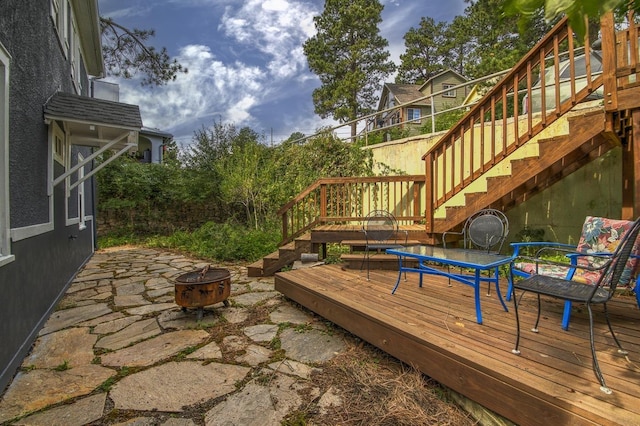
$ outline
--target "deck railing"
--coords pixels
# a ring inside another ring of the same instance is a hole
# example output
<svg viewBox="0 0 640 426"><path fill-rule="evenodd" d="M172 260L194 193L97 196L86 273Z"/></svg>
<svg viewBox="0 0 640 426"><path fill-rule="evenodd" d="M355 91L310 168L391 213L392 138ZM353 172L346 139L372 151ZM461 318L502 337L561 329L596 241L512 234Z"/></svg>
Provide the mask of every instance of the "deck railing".
<svg viewBox="0 0 640 426"><path fill-rule="evenodd" d="M430 183L426 189L426 232L432 231L434 211L477 179L569 110L577 103L585 99L603 84L602 73L595 69L594 53L588 43L577 43L566 18L561 21L497 84L454 126L423 156L427 178ZM578 57L584 66L576 80L576 61ZM570 75L569 79L560 78L563 72Z"/></svg>
<svg viewBox="0 0 640 426"><path fill-rule="evenodd" d="M434 211L464 189L579 103L586 100L601 99L607 112L614 112L618 110L617 98L618 90L639 84L638 35L638 24L627 25L626 31L614 25L613 14L609 13L602 18L600 26L601 50L591 48L588 28L584 40L577 40L566 18L562 20L497 84L453 127L423 157L428 184L426 188L426 232L432 232ZM631 12L626 22L635 22Z"/></svg>
<svg viewBox="0 0 640 426"><path fill-rule="evenodd" d="M424 193L425 175L409 175L407 176L394 176L327 178L318 180L281 208L278 213L282 219L282 245L287 243L318 225L327 224L345 224L362 221L369 211L376 209L385 209L392 213L401 224L414 224L424 220Z"/></svg>
<svg viewBox="0 0 640 426"><path fill-rule="evenodd" d="M633 11L629 11L627 18L626 29L620 29L614 22L612 14L605 15L601 21L601 27L603 51L603 69L614 70L614 72L604 72L605 96L604 106L607 111L618 111L618 92L625 89L640 86L640 45L639 36L640 23L635 23L636 19ZM605 53L605 46L611 46Z"/></svg>

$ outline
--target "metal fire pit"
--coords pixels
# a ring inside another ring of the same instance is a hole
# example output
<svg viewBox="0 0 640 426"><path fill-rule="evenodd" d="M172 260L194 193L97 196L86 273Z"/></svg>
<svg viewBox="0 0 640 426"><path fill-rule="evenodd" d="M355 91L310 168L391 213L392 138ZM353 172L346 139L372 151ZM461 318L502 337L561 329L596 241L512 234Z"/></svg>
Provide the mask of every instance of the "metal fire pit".
<svg viewBox="0 0 640 426"><path fill-rule="evenodd" d="M205 268L184 274L178 276L175 280L175 302L185 311L189 308L198 308L198 320L202 319L204 306L211 305L221 302L223 302L225 306L229 306L228 298L230 294L230 271L222 268L213 268L206 266Z"/></svg>

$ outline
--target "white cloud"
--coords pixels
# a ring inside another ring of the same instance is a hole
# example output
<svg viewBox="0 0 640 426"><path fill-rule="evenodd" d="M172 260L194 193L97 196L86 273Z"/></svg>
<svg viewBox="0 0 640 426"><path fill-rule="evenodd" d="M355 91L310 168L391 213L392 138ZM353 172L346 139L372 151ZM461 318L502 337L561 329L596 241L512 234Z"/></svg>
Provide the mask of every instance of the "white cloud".
<svg viewBox="0 0 640 426"><path fill-rule="evenodd" d="M222 18L220 29L224 34L238 42L252 48L256 49L268 57L266 66L271 76L278 80L288 78L306 70L306 59L302 50L302 43L314 33L313 16L321 12L314 4L296 1L282 0L271 0L264 2L260 0L250 0L245 2L240 7L228 5Z"/></svg>
<svg viewBox="0 0 640 426"><path fill-rule="evenodd" d="M214 120L250 127L259 133L274 132L276 142L296 131L310 134L321 125L330 126L334 124L330 119L320 119L313 111L311 92L320 82L309 70L302 46L304 41L315 34L313 17L322 12L324 1L314 0L165 0L154 2L134 0L100 0L100 4L119 3L120 8L111 8L112 16L137 16L136 21L145 23L137 26L156 28L159 34L172 34L161 45L167 44L172 55L189 70L188 74L180 74L176 81L160 87L141 87L138 80L110 79L121 84L121 101L139 105L145 126L154 127L173 133L177 140L188 143L196 130L203 126L211 126ZM402 36L412 26L417 26L421 16L429 16L429 11L452 9L464 4L464 0L456 0L445 6L435 5L436 0L411 1L401 0L384 0L385 7L380 34L391 42L389 49L394 61L399 62L399 54L404 51ZM185 9L200 17L201 26L167 25L167 15ZM152 16L165 18L160 25L152 20Z"/></svg>
<svg viewBox="0 0 640 426"><path fill-rule="evenodd" d="M138 79L128 81L117 79L121 86L121 102L140 105L144 126L159 128L174 133L176 139L192 137L193 131L212 124L214 120L233 123L239 126L265 126L253 115L255 108L295 95L301 85L313 84L313 75L309 73L301 44L314 33L313 16L320 12L314 4L287 0L249 0L243 3L209 0L191 0L189 6L207 4L225 7L216 38L219 44L211 43L211 47L200 44L184 45L175 57L190 72L178 76L177 80L160 87L140 87ZM294 132L301 125L314 129L319 120L311 111L305 120L284 119ZM233 50L225 51L236 56L235 60L220 60L215 49L222 44L233 46ZM279 103L283 110L282 116L292 115L283 111L292 107L285 102ZM265 129L255 128L259 132Z"/></svg>

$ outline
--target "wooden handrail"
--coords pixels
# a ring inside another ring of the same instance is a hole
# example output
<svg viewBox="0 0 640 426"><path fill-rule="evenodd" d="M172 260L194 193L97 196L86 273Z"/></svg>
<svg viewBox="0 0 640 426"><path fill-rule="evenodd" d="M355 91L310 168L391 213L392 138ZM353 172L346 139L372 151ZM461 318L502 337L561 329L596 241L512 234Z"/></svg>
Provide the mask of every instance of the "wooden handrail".
<svg viewBox="0 0 640 426"><path fill-rule="evenodd" d="M491 169L580 102L585 100L603 85L602 73L592 71L592 50L587 42L580 48L575 40L569 22L565 17L492 88L422 157L425 162L426 182L426 232L432 232L434 211ZM585 74L576 76L576 62L578 58L585 63ZM569 72L570 78L566 80L559 78L562 71Z"/></svg>
<svg viewBox="0 0 640 426"><path fill-rule="evenodd" d="M370 210L385 209L392 213L400 223L418 223L424 219L424 175L408 175L404 176L348 177L319 179L282 207L278 212L282 220L282 244L286 244L316 226L323 224L338 223L361 222Z"/></svg>
<svg viewBox="0 0 640 426"><path fill-rule="evenodd" d="M492 88L422 157L425 163L425 176L401 176L346 178L328 178L318 180L281 208L283 244L318 225L361 221L371 208L387 208L399 219L415 223L424 220L426 232L433 232L434 211L440 207L533 138L576 105L592 96L603 97L608 120L617 113L619 90L640 85L640 61L638 57L638 25L634 24L616 33L612 14L608 13L601 21L602 49L602 72L596 72L593 66L591 45L574 40L574 34L566 19L562 20ZM640 108L640 92L630 92L619 102L629 108ZM621 134L625 115L618 114L620 123L608 124ZM576 59L584 60L584 74L576 75ZM391 182L402 182L405 187L391 194ZM569 79L560 81L560 72L568 70ZM628 22L634 22L633 14L629 13ZM589 40L588 31L585 40Z"/></svg>

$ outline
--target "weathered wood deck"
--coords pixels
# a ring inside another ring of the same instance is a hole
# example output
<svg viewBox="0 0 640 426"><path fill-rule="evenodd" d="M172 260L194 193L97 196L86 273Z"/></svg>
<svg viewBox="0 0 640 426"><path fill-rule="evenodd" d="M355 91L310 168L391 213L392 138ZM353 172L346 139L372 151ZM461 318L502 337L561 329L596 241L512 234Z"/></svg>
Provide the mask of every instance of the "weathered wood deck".
<svg viewBox="0 0 640 426"><path fill-rule="evenodd" d="M592 370L586 309L574 308L569 331L563 331L560 326L563 303L552 299L543 305L543 317L537 334L530 332L535 320L535 296L526 294L521 303L522 336L520 357L511 353L515 339L515 315L501 308L494 290L489 297L483 289L482 305L484 325L476 325L472 287L454 282L450 288L445 278L424 275L424 288L419 288L417 274L408 274L407 281L403 281L395 295L390 294L398 272L371 270L371 281L366 281L366 271L348 270L336 264L277 273L275 279L276 289L291 299L419 370L441 383L519 425L640 425L640 311L631 297L615 298L608 306L617 336L629 352L628 359L618 354L603 317L601 307L595 307L598 360L612 395L602 393ZM507 283L505 279L501 284L501 291L506 292ZM508 302L508 308L513 311L513 302Z"/></svg>

